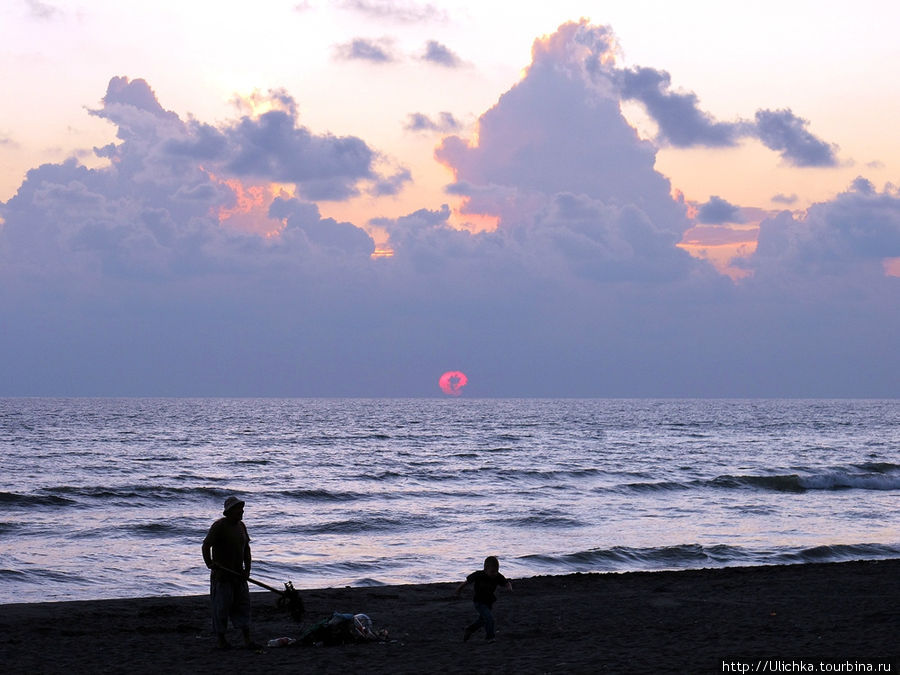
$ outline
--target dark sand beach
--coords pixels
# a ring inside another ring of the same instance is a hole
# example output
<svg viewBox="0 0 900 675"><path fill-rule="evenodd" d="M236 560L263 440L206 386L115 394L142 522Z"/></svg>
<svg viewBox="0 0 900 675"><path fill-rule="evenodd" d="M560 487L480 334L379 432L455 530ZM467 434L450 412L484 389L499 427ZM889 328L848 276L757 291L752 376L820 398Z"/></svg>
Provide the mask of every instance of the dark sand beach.
<svg viewBox="0 0 900 675"><path fill-rule="evenodd" d="M301 590L307 611L306 626L335 612L368 613L378 629L388 629L391 642L335 646L216 650L211 632L207 596L0 605L0 664L5 672L123 672L134 673L191 672L421 673L440 672L592 673L723 672L723 665L767 668L769 672L806 672L795 665L844 664L841 673L876 658L900 668L900 560L875 561L659 572L546 576L514 580L514 592L501 594L495 608L498 631L497 643L487 645L479 634L463 644L463 627L475 617L470 600L454 597L455 581L440 584ZM299 636L303 629L275 605L273 592L253 593L254 639L261 643L282 636ZM231 642L240 643L236 630L231 632Z"/></svg>

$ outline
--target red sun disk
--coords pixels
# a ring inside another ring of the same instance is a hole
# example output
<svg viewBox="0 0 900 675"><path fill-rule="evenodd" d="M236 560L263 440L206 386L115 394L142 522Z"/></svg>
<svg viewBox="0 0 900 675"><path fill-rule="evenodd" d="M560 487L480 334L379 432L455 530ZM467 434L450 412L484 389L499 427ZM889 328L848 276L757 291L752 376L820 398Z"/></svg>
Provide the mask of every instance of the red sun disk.
<svg viewBox="0 0 900 675"><path fill-rule="evenodd" d="M462 390L466 385L468 381L467 375L460 371L447 371L439 378L439 386L444 393L451 396L458 396L462 394Z"/></svg>

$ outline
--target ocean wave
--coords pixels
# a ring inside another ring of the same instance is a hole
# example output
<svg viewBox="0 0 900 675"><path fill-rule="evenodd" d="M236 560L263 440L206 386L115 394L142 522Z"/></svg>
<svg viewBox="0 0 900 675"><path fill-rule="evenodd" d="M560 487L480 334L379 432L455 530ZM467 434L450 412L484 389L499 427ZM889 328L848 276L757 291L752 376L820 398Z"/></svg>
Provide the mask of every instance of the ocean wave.
<svg viewBox="0 0 900 675"><path fill-rule="evenodd" d="M64 537L73 541L89 540L109 540L128 541L136 539L146 539L169 540L181 537L201 540L206 529L189 527L172 522L154 522L140 523L128 522L112 526L108 523L95 527L85 527L74 530Z"/></svg>
<svg viewBox="0 0 900 675"><path fill-rule="evenodd" d="M523 476L529 479L539 479L543 480L565 478L579 478L600 475L604 473L602 470L591 467L580 468L557 470L544 470L538 469L513 471L503 474L513 479Z"/></svg>
<svg viewBox="0 0 900 675"><path fill-rule="evenodd" d="M633 568L681 567L707 563L724 563L745 559L746 555L741 549L725 545L719 545L707 547L697 544L682 545L651 548L614 547L607 549L595 549L558 555L539 554L523 556L523 560L555 565L561 564L565 567L583 571L590 569L607 570L618 569L622 567Z"/></svg>
<svg viewBox="0 0 900 675"><path fill-rule="evenodd" d="M145 523L124 525L120 529L125 533L144 538L154 538L162 536L168 537L175 536L189 536L197 534L197 530L172 523L162 522Z"/></svg>
<svg viewBox="0 0 900 675"><path fill-rule="evenodd" d="M552 513L544 512L541 512L517 517L504 519L503 522L509 525L516 527L531 528L535 527L564 528L572 528L582 526L584 523L576 519Z"/></svg>
<svg viewBox="0 0 900 675"><path fill-rule="evenodd" d="M76 497L84 499L120 500L133 500L137 499L154 502L170 501L174 499L189 499L197 497L222 499L232 493L229 490L211 487L175 487L167 485L132 485L112 487L104 486L58 486L45 488L41 491L46 493L45 498L61 499L68 503L75 503L70 497Z"/></svg>
<svg viewBox="0 0 900 675"><path fill-rule="evenodd" d="M896 546L884 544L854 544L852 545L825 545L802 549L797 551L783 552L776 557L779 562L833 562L866 559L877 559L892 558L900 556L900 545Z"/></svg>
<svg viewBox="0 0 900 675"><path fill-rule="evenodd" d="M386 583L370 577L364 577L351 581L348 585L352 587L381 587L389 585Z"/></svg>
<svg viewBox="0 0 900 675"><path fill-rule="evenodd" d="M394 480L406 478L409 474L388 470L372 473L362 473L351 476L353 480L364 480L377 482Z"/></svg>
<svg viewBox="0 0 900 675"><path fill-rule="evenodd" d="M801 486L807 490L852 489L877 490L900 490L900 473L894 474L861 474L855 475L835 472L833 473L808 476L801 476L799 480Z"/></svg>
<svg viewBox="0 0 900 675"><path fill-rule="evenodd" d="M825 545L805 548L765 550L754 550L726 545L705 546L697 544L690 544L652 548L613 547L608 549L598 549L562 554L534 554L519 557L524 561L557 571L599 571L677 569L689 569L707 566L732 566L826 562L840 562L854 560L890 559L900 557L900 545L865 544Z"/></svg>
<svg viewBox="0 0 900 675"><path fill-rule="evenodd" d="M857 468L866 471L885 474L896 472L900 472L900 465L886 462L869 462L853 465Z"/></svg>
<svg viewBox="0 0 900 675"><path fill-rule="evenodd" d="M75 503L73 500L53 494L24 494L4 492L0 492L0 504L12 506L67 506Z"/></svg>
<svg viewBox="0 0 900 675"><path fill-rule="evenodd" d="M713 487L736 488L750 487L783 492L803 492L811 490L838 490L849 489L872 490L900 490L900 472L859 472L843 469L816 473L761 476L724 475L716 478L708 483Z"/></svg>
<svg viewBox="0 0 900 675"><path fill-rule="evenodd" d="M842 490L851 489L884 491L889 490L900 490L900 466L890 463L867 463L846 467L838 467L804 473L758 475L723 474L710 479L697 479L685 481L655 481L631 482L613 486L594 488L595 492L653 492L678 491L709 488L722 489L756 489L766 491L798 493L815 490Z"/></svg>
<svg viewBox="0 0 900 675"><path fill-rule="evenodd" d="M355 534L369 532L395 531L400 532L413 528L417 529L427 527L436 522L434 519L426 517L416 517L413 521L409 518L394 518L377 516L362 518L354 518L300 526L289 529L296 532L313 535L334 534Z"/></svg>
<svg viewBox="0 0 900 675"><path fill-rule="evenodd" d="M91 582L90 578L75 573L30 566L28 566L23 569L0 569L0 580L7 581L27 583L35 583L58 582L62 584L88 584Z"/></svg>
<svg viewBox="0 0 900 675"><path fill-rule="evenodd" d="M301 501L312 501L337 502L352 501L366 498L370 495L354 492L348 492L332 491L321 489L297 489L277 492L278 495Z"/></svg>
<svg viewBox="0 0 900 675"><path fill-rule="evenodd" d="M609 487L603 487L595 488L594 491L599 492L605 492L609 491L618 492L660 492L682 490L690 490L693 486L689 483L685 483L670 481L660 481L656 482L650 481L627 483Z"/></svg>
<svg viewBox="0 0 900 675"><path fill-rule="evenodd" d="M441 501L445 500L468 499L480 497L482 493L471 490L439 490L431 488L425 488L416 490L400 490L393 492L383 492L376 495L377 499L386 500L401 500L414 499L437 500Z"/></svg>

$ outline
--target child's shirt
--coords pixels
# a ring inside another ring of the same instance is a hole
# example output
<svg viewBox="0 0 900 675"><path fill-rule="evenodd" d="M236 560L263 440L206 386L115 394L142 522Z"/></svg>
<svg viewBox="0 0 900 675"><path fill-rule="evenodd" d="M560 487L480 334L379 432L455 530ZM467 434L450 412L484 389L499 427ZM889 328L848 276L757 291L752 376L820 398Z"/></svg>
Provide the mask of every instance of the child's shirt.
<svg viewBox="0 0 900 675"><path fill-rule="evenodd" d="M509 582L502 574L498 573L492 577L487 574L484 570L479 570L467 576L466 580L474 585L474 602L492 606L496 599L493 591L499 586L504 586Z"/></svg>

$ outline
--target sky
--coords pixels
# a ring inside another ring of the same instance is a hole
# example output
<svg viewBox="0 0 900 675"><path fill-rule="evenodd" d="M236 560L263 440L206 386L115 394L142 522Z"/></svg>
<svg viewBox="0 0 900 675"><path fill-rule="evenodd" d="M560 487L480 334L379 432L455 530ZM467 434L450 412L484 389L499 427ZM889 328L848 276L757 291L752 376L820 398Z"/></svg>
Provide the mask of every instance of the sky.
<svg viewBox="0 0 900 675"><path fill-rule="evenodd" d="M29 396L900 397L900 133L900 48L891 30L900 22L900 5L872 0L821 4L764 0L747 6L708 1L553 2L368 0L300 0L247 3L11 0L0 7L0 58L5 82L0 116L0 396ZM447 393L439 378L450 371L462 374L466 386Z"/></svg>

